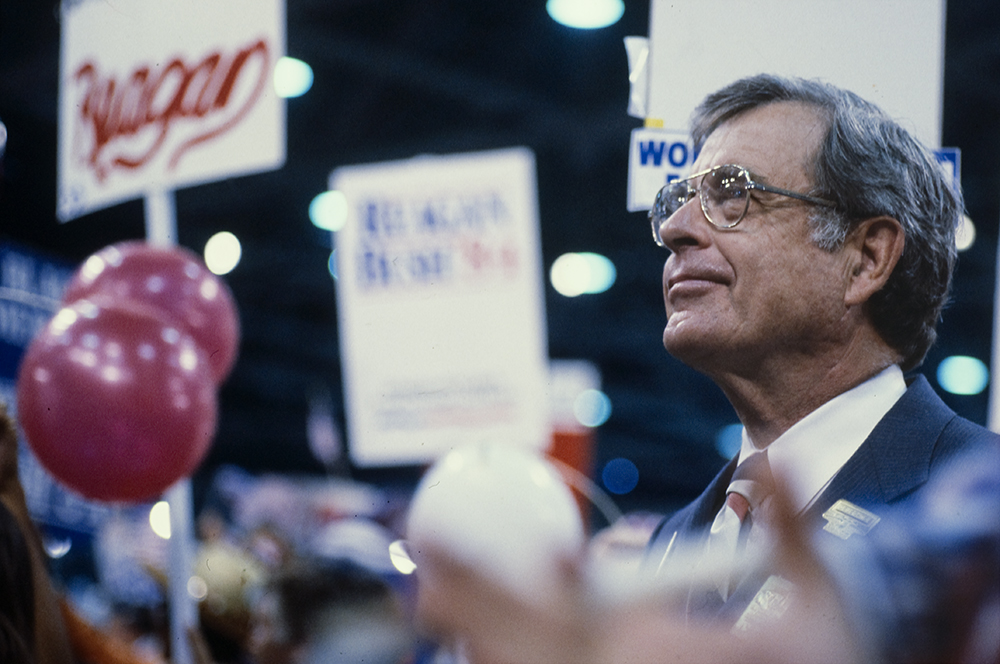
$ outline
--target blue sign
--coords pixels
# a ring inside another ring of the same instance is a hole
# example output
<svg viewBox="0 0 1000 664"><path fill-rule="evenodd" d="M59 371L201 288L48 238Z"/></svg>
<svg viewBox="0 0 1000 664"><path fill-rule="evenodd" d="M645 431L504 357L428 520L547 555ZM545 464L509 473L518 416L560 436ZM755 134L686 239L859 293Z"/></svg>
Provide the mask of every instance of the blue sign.
<svg viewBox="0 0 1000 664"><path fill-rule="evenodd" d="M938 161L953 178L956 186L960 187L961 183L961 152L959 148L940 148L934 151L934 155Z"/></svg>
<svg viewBox="0 0 1000 664"><path fill-rule="evenodd" d="M651 207L657 193L665 184L688 174L697 156L696 152L687 132L643 127L632 131L630 148L627 210L632 211L644 211Z"/></svg>

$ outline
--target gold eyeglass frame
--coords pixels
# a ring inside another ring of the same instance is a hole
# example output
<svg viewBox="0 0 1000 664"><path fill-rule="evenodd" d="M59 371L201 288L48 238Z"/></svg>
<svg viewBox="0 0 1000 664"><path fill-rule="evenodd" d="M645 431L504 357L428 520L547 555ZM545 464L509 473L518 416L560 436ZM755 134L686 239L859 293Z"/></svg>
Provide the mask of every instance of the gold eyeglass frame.
<svg viewBox="0 0 1000 664"><path fill-rule="evenodd" d="M697 194L704 217L714 226L721 229L731 229L737 226L747 214L751 197L746 195L743 210L735 221L728 224L718 223L709 213L705 181L707 176L721 169L735 169L735 175L745 181L745 191L755 190L785 196L813 204L832 208L837 204L832 201L756 182L748 168L735 164L723 164L692 174L685 178L669 182L660 189L648 214L655 242L660 246L666 248L659 231L664 223L685 204ZM680 196L668 197L665 193L669 190L675 190L682 185L686 185L686 192L682 203ZM667 213L666 201L670 198L681 203ZM692 187L690 182L698 178L702 178L697 187Z"/></svg>

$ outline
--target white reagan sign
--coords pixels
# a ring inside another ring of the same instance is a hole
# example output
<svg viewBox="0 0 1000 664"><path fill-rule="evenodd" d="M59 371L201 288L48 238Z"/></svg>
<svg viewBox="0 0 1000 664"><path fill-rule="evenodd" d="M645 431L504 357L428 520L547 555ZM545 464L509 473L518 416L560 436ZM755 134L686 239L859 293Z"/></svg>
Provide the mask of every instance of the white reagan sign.
<svg viewBox="0 0 1000 664"><path fill-rule="evenodd" d="M428 462L457 446L478 441L496 441L542 449L550 443L549 406L546 390L548 370L534 157L526 148L447 156L426 156L404 161L342 168L332 172L330 188L343 192L349 204L345 228L336 233L337 297L350 455L358 465L402 465Z"/></svg>
<svg viewBox="0 0 1000 664"><path fill-rule="evenodd" d="M146 0L69 0L62 2L62 39L60 73L58 189L57 216L63 221L155 190L164 190L280 167L285 159L284 102L273 91L272 74L276 60L285 53L283 0L174 0L165 3Z"/></svg>

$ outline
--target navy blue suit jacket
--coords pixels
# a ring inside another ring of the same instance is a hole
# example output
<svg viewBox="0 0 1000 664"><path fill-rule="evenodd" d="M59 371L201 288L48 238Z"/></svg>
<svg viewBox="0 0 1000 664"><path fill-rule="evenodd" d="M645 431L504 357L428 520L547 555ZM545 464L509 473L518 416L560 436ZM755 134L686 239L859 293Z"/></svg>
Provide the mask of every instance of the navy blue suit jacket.
<svg viewBox="0 0 1000 664"><path fill-rule="evenodd" d="M936 395L924 376L918 376L803 516L811 526L821 527L826 524L821 515L839 499L845 499L879 516L884 516L887 507L911 499L950 458L985 445L1000 445L1000 436L957 415ZM651 538L647 556L657 563L661 560L672 538L695 540L706 537L713 520L723 504L728 486L736 465L735 457L712 481L702 494L690 504L662 522ZM720 618L735 621L757 593L767 574L752 575L738 585L718 614Z"/></svg>

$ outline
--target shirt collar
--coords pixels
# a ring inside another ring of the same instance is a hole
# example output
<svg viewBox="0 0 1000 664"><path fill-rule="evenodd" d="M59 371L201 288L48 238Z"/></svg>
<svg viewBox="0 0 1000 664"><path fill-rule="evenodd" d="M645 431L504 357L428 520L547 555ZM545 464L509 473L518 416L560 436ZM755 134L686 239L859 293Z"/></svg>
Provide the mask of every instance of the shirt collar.
<svg viewBox="0 0 1000 664"><path fill-rule="evenodd" d="M867 381L831 399L795 424L770 444L767 449L772 474L786 483L793 508L798 511L807 507L857 450L882 418L907 389L901 369L896 365L892 365ZM744 429L739 460L740 464L748 456L761 450L754 445Z"/></svg>

